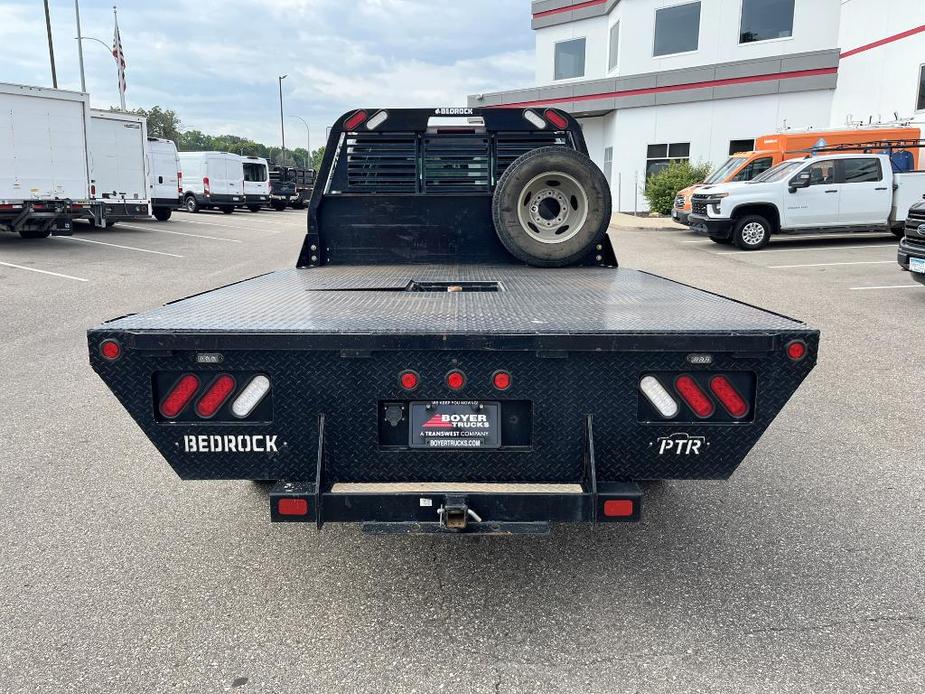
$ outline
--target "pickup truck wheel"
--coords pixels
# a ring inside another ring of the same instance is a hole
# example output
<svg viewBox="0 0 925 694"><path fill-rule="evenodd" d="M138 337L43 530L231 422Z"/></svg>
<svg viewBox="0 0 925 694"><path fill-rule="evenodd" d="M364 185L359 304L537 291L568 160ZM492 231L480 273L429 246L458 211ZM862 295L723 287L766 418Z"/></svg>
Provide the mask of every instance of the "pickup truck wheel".
<svg viewBox="0 0 925 694"><path fill-rule="evenodd" d="M248 205L247 207L251 212L255 213L259 212L261 208L260 205Z"/></svg>
<svg viewBox="0 0 925 694"><path fill-rule="evenodd" d="M527 152L510 164L499 181L492 202L494 225L501 242L512 255L528 264L540 267L560 267L573 264L585 258L602 241L611 220L611 199L609 186L602 172L587 155L564 147L544 147Z"/></svg>
<svg viewBox="0 0 925 694"><path fill-rule="evenodd" d="M227 214L231 214L235 211L233 207L222 207L221 209L222 213Z"/></svg>
<svg viewBox="0 0 925 694"><path fill-rule="evenodd" d="M30 229L23 229L18 232L22 239L41 239L48 238L51 234L51 229L44 230Z"/></svg>
<svg viewBox="0 0 925 694"><path fill-rule="evenodd" d="M199 212L200 208L198 203L193 195L189 195L185 200L184 204L187 211L191 213L195 213Z"/></svg>
<svg viewBox="0 0 925 694"><path fill-rule="evenodd" d="M756 215L747 215L736 221L733 232L733 243L742 250L757 250L766 246L770 240L771 226L766 218Z"/></svg>
<svg viewBox="0 0 925 694"><path fill-rule="evenodd" d="M274 202L271 203L272 210L273 209L277 211L281 211L285 210L286 206L286 203Z"/></svg>
<svg viewBox="0 0 925 694"><path fill-rule="evenodd" d="M153 209L153 215L157 221L166 221L170 219L172 212L171 208L163 207L157 207Z"/></svg>

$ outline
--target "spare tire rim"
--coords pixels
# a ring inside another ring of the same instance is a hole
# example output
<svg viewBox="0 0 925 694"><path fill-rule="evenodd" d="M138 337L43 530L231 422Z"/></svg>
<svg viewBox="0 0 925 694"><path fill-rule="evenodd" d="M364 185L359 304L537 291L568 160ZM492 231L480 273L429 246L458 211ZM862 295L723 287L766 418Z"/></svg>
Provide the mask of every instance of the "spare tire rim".
<svg viewBox="0 0 925 694"><path fill-rule="evenodd" d="M743 241L748 245L758 245L763 241L766 233L764 226L757 222L750 222L743 227L742 232Z"/></svg>
<svg viewBox="0 0 925 694"><path fill-rule="evenodd" d="M583 186L573 176L560 172L549 172L534 177L521 190L518 207L518 219L522 227L531 238L543 243L554 244L562 243L572 238L582 229L588 214L588 196Z"/></svg>

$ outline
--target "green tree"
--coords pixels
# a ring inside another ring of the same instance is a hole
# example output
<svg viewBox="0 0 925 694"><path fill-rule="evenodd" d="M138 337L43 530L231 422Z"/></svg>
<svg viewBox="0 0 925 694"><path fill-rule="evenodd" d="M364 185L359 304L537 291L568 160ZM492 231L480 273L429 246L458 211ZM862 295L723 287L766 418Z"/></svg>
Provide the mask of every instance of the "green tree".
<svg viewBox="0 0 925 694"><path fill-rule="evenodd" d="M317 171L320 169L321 165L325 152L325 146L321 146L312 152L312 168Z"/></svg>
<svg viewBox="0 0 925 694"><path fill-rule="evenodd" d="M149 109L137 108L128 112L147 118L147 134L152 137L171 139L176 143L180 136L182 123L174 110L170 109L163 109L159 106L154 106ZM121 110L114 107L110 107L111 111Z"/></svg>
<svg viewBox="0 0 925 694"><path fill-rule="evenodd" d="M670 162L668 166L649 177L644 190L644 195L652 211L662 214L670 214L676 196L679 191L693 184L702 182L712 171L712 167L710 163L691 164L688 160Z"/></svg>

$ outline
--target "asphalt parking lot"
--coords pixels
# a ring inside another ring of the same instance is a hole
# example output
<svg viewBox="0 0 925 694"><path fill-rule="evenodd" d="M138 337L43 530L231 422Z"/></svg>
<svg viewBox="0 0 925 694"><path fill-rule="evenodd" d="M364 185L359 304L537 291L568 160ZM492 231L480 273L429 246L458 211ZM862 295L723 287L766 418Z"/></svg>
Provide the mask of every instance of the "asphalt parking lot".
<svg viewBox="0 0 925 694"><path fill-rule="evenodd" d="M168 223L142 222L34 242L0 234L3 330L0 525L3 554L0 576L0 692L737 692L922 692L925 688L925 474L921 406L925 383L925 289L897 269L893 236L778 239L763 251L746 253L679 231L621 229L614 231L620 262L799 318L822 330L820 364L729 482L666 483L648 487L643 523L608 527L560 527L541 538L365 537L356 527L270 525L264 489L246 482L181 483L87 365L85 329L108 319L295 263L306 213L176 214Z"/></svg>

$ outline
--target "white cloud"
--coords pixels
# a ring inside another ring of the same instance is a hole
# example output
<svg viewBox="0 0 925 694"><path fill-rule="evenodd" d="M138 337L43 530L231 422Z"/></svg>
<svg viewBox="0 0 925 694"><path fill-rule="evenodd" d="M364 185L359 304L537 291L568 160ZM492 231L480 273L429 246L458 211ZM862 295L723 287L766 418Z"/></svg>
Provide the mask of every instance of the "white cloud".
<svg viewBox="0 0 925 694"><path fill-rule="evenodd" d="M533 37L529 25L529 3L525 0L324 0L160 0L156 3L122 0L118 9L126 57L129 107L159 105L177 110L186 127L211 132L231 132L275 144L279 138L277 74L289 73L283 84L287 113L301 115L311 123L314 147L321 143L320 134L340 114L356 106L420 106L465 104L467 94L531 85L533 76ZM0 6L0 34L6 60L0 65L1 81L48 85L50 81L41 2L20 0ZM73 9L71 0L52 0L52 13L60 86L79 89ZM101 45L87 41L84 48L89 92L95 105L117 104L114 63ZM112 12L109 0L80 0L83 33L111 42ZM303 132L298 120L287 120L287 131Z"/></svg>

